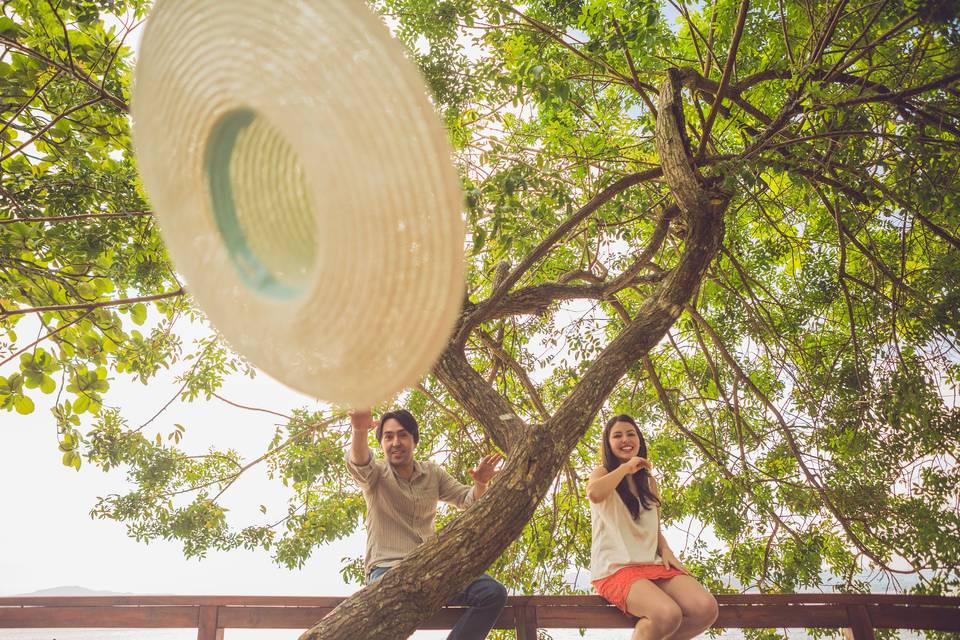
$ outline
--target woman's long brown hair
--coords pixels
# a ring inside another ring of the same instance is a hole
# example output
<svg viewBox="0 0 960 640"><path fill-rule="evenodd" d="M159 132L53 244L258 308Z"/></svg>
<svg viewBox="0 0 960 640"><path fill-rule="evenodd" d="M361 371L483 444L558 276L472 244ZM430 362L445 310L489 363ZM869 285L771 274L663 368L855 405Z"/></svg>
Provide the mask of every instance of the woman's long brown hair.
<svg viewBox="0 0 960 640"><path fill-rule="evenodd" d="M650 475L646 468L641 467L633 476L639 493L639 499L630 491L627 475L617 484L616 491L635 520L639 517L640 505L645 509L650 509L654 505L659 505L660 501L653 493L649 485ZM644 439L632 416L621 414L613 417L607 421L602 436L601 459L602 464L607 471L611 472L618 468L622 463L614 454L609 441L609 436L613 426L618 422L625 422L631 424L636 431L639 441L639 448L637 455L643 458L647 458L647 447Z"/></svg>

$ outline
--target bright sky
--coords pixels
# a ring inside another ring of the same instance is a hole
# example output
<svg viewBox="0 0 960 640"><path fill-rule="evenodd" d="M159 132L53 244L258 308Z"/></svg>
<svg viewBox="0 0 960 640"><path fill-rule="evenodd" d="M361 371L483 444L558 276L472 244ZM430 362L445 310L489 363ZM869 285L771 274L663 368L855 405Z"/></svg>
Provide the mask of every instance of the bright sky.
<svg viewBox="0 0 960 640"><path fill-rule="evenodd" d="M345 594L351 591L338 576L339 559L363 547L360 536L333 546L319 555L337 561L332 571L329 562L313 561L298 572L275 568L265 554L248 552L215 553L203 561L184 561L177 545L163 542L143 545L127 538L122 526L112 521L93 521L88 514L97 496L126 490L122 471L104 474L85 464L79 473L61 465L55 423L49 412L52 397L39 400L36 411L27 417L4 412L0 439L9 461L0 468L0 486L4 487L5 510L19 526L0 528L2 549L23 549L22 553L0 555L0 594L21 593L54 586L75 584L90 588L143 593L248 593ZM215 400L190 404L177 401L147 429L167 434L176 422L186 426L186 449L199 453L212 443L235 448L247 455L262 453L273 435L274 419L269 415L239 410ZM106 400L120 405L131 425L142 424L177 393L172 373L145 386L122 378L114 379ZM227 381L222 395L247 404L280 410L315 404L262 374L253 380L237 375ZM280 490L260 473L240 480L225 498L238 519L257 516L260 503L279 508L284 503ZM237 572L238 562L245 568Z"/></svg>

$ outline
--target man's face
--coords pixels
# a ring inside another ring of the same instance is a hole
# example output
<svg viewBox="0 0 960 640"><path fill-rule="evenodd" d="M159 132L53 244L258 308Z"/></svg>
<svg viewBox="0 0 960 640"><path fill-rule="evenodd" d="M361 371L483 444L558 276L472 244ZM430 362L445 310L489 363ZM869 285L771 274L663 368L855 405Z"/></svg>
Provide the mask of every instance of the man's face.
<svg viewBox="0 0 960 640"><path fill-rule="evenodd" d="M381 446L385 458L392 466L406 466L412 462L416 445L412 436L396 419L390 418L383 424Z"/></svg>

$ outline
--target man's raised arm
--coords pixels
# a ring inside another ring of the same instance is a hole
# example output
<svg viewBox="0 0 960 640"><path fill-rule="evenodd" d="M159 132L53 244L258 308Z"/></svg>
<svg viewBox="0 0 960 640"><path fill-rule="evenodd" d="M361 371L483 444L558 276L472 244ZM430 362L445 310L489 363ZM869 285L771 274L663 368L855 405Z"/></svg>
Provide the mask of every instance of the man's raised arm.
<svg viewBox="0 0 960 640"><path fill-rule="evenodd" d="M367 409L360 410L352 410L348 412L351 421L352 433L351 445L349 457L352 464L363 466L371 462L371 451L368 442L368 435L370 430L375 428L376 424L372 417L371 411Z"/></svg>

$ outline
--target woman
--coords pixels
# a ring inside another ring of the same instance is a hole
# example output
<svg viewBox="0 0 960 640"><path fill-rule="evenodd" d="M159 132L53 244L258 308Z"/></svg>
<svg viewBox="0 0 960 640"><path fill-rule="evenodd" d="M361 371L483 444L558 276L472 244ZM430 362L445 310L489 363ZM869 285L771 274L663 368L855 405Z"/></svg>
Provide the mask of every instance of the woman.
<svg viewBox="0 0 960 640"><path fill-rule="evenodd" d="M639 618L631 640L689 639L709 628L716 619L718 611L716 599L694 579L670 549L660 531L659 520L660 495L647 458L647 447L632 417L619 414L608 421L603 431L600 465L592 472L587 490L592 512L592 584L598 593L627 614Z"/></svg>

